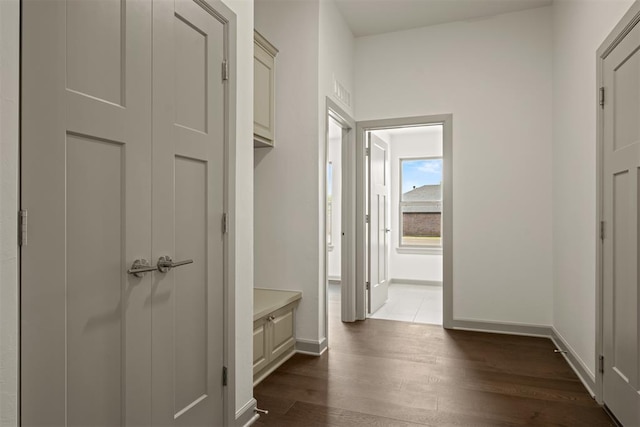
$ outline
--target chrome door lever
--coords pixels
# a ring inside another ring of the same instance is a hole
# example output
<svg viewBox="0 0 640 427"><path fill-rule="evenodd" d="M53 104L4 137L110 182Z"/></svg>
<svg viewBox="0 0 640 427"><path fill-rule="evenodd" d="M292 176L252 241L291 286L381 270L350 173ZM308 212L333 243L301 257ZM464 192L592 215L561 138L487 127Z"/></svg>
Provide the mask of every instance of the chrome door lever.
<svg viewBox="0 0 640 427"><path fill-rule="evenodd" d="M193 259L189 259L181 261L173 262L170 256L162 256L158 259L157 266L157 270L163 273L169 272L172 268L193 263Z"/></svg>
<svg viewBox="0 0 640 427"><path fill-rule="evenodd" d="M136 259L129 270L126 272L135 276L135 277L142 278L146 272L149 272L158 270L158 266L151 266L147 260L143 259Z"/></svg>

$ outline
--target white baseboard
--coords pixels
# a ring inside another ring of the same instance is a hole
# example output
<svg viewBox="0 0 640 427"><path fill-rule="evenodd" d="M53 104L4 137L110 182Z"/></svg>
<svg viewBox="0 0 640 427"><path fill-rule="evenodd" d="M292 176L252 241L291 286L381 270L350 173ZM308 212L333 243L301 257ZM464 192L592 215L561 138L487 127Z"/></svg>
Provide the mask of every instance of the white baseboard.
<svg viewBox="0 0 640 427"><path fill-rule="evenodd" d="M388 280L390 284L400 284L421 285L434 286L438 286L442 287L442 281L421 280L411 279L392 278Z"/></svg>
<svg viewBox="0 0 640 427"><path fill-rule="evenodd" d="M468 330L472 331L518 335L549 338L561 353L571 368L583 384L592 397L596 397L594 391L596 387L594 375L582 360L556 329L552 326L511 323L481 321L466 319L454 319L452 329Z"/></svg>
<svg viewBox="0 0 640 427"><path fill-rule="evenodd" d="M260 416L255 412L256 405L257 407L257 402L255 398L251 398L243 407L236 411L235 418L235 424L233 425L247 427L253 424Z"/></svg>
<svg viewBox="0 0 640 427"><path fill-rule="evenodd" d="M305 340L297 339L295 345L296 353L306 354L310 355L319 356L327 350L327 342L326 338L319 341Z"/></svg>
<svg viewBox="0 0 640 427"><path fill-rule="evenodd" d="M552 334L551 327L544 325L539 325L503 322L483 321L471 319L454 319L452 323L452 329L456 329L483 332L540 337L551 338Z"/></svg>
<svg viewBox="0 0 640 427"><path fill-rule="evenodd" d="M584 362L562 336L554 327L551 327L552 332L551 339L558 349L567 353L562 353L568 363L577 375L590 394L595 398L596 381L595 374L588 368Z"/></svg>

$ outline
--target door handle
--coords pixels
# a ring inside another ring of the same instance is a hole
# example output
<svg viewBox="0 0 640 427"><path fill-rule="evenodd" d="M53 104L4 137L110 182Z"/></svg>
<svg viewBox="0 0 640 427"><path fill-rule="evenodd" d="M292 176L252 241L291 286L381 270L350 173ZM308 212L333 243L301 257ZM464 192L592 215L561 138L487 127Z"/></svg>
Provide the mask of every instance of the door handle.
<svg viewBox="0 0 640 427"><path fill-rule="evenodd" d="M158 266L151 266L146 259L136 259L133 263L131 267L126 273L131 274L138 278L142 278L146 272L149 272L158 270Z"/></svg>
<svg viewBox="0 0 640 427"><path fill-rule="evenodd" d="M384 230L386 231L385 232L389 233L389 232L393 231L392 230L388 228Z"/></svg>
<svg viewBox="0 0 640 427"><path fill-rule="evenodd" d="M173 262L170 256L162 256L158 259L157 266L157 270L163 273L169 272L172 268L193 263L193 259L189 259L181 261Z"/></svg>

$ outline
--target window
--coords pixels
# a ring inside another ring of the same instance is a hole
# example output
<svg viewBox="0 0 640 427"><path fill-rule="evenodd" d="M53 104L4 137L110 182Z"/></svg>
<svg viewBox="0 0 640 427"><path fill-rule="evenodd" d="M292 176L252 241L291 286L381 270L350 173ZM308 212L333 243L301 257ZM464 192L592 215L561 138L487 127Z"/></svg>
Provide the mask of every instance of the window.
<svg viewBox="0 0 640 427"><path fill-rule="evenodd" d="M427 158L400 159L400 184L401 188L400 207L400 246L409 247L441 247L442 223L442 157L431 157Z"/></svg>

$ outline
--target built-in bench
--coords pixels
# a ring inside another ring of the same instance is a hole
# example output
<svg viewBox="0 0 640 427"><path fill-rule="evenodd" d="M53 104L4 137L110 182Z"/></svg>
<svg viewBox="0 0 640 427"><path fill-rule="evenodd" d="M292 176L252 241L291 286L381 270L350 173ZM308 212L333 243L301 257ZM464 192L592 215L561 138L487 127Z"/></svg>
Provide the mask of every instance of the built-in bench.
<svg viewBox="0 0 640 427"><path fill-rule="evenodd" d="M292 356L295 352L295 310L302 296L302 292L254 288L254 316L253 345L253 370L254 386L260 382Z"/></svg>

